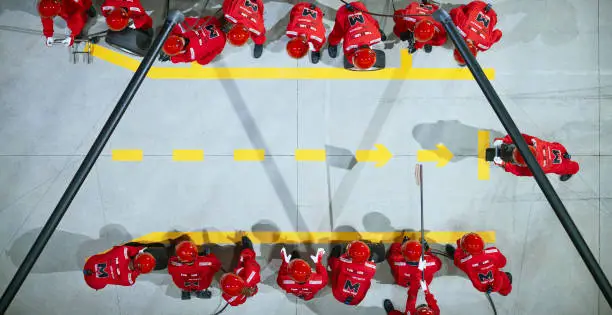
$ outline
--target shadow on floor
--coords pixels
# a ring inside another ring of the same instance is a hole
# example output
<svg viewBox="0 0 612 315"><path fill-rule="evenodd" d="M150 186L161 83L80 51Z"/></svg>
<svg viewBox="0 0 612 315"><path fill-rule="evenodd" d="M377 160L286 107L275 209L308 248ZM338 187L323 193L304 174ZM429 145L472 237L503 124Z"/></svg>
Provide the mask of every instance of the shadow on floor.
<svg viewBox="0 0 612 315"><path fill-rule="evenodd" d="M457 162L462 160L467 157L477 157L478 151L478 130L490 131L490 142L495 138L506 136L502 132L490 129L483 129L463 124L457 120L440 120L434 123L422 123L415 126L412 131L413 137L421 146L424 150L437 150L436 144L442 143L452 152L454 156L451 162Z"/></svg>

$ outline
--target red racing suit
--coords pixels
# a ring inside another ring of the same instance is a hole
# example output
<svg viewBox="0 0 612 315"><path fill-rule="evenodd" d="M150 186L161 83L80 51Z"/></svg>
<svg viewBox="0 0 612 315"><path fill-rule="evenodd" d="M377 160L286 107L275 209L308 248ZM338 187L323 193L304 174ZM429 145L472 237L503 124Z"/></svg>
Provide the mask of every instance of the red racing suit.
<svg viewBox="0 0 612 315"><path fill-rule="evenodd" d="M440 310L437 304L437 302L433 294L428 291L425 294L425 298L427 305L431 308L434 313L434 315L440 315ZM416 295L415 295L412 301L412 305L410 310L409 305L407 305L407 309L405 314L397 310L394 310L387 314L392 315L400 315L404 314L408 315L412 315L416 314L416 309L415 305L416 299ZM410 297L409 300L410 302Z"/></svg>
<svg viewBox="0 0 612 315"><path fill-rule="evenodd" d="M187 17L184 22L176 25L170 34L185 37L188 41L185 51L185 53L173 56L169 59L174 63L187 63L195 61L201 65L206 65L211 62L214 58L222 52L225 46L226 40L226 35L221 29L220 21L214 17L205 17L199 18L191 17Z"/></svg>
<svg viewBox="0 0 612 315"><path fill-rule="evenodd" d="M246 26L251 33L251 38L256 45L263 45L266 39L265 35L266 31L264 23L264 5L262 0L225 0L222 7L225 18L234 24L240 23Z"/></svg>
<svg viewBox="0 0 612 315"><path fill-rule="evenodd" d="M498 249L494 247L486 248L483 253L475 256L466 253L460 249L460 240L456 240L458 248L455 252L454 259L454 264L465 273L472 282L473 286L480 292L486 292L490 289L493 292L497 292L502 295L506 296L511 292L512 288L510 281L507 275L499 269L506 265L506 259L504 255L500 253Z"/></svg>
<svg viewBox="0 0 612 315"><path fill-rule="evenodd" d="M251 296L256 294L258 290L257 285L260 281L260 268L259 264L255 261L256 254L252 249L246 248L241 251L238 266L234 269L234 273L240 277L245 281L247 287L254 289L254 293ZM231 306L237 306L242 304L247 301L247 296L244 295L234 296L233 297L223 293L222 296Z"/></svg>
<svg viewBox="0 0 612 315"><path fill-rule="evenodd" d="M102 13L105 17L115 8L123 8L127 10L129 16L132 20L136 29L148 29L152 27L152 18L147 14L145 10L142 6L139 0L105 0L101 7Z"/></svg>
<svg viewBox="0 0 612 315"><path fill-rule="evenodd" d="M337 12L334 27L329 36L329 46L337 46L343 40L343 51L348 61L352 63L353 55L356 50L363 46L371 47L376 44L381 43L381 37L379 24L372 16L366 13L362 13L361 10L366 11L368 10L362 2L353 2L349 4L354 8L351 12L346 5L339 8Z"/></svg>
<svg viewBox="0 0 612 315"><path fill-rule="evenodd" d="M168 264L168 272L172 277L173 281L177 287L184 291L188 291L193 292L206 290L210 285L216 272L220 270L221 266L220 262L214 254L212 254L205 256L198 256L193 263L189 264L181 262L176 256L170 257Z"/></svg>
<svg viewBox="0 0 612 315"><path fill-rule="evenodd" d="M87 10L91 7L92 3L91 0L65 0L61 2L61 11L59 16L66 21L67 25L71 32L71 36L72 40L81 33L88 19ZM43 26L43 33L45 37L53 37L54 31L54 23L52 18L47 18L41 17L41 21Z"/></svg>
<svg viewBox="0 0 612 315"><path fill-rule="evenodd" d="M313 3L302 2L295 5L290 12L290 20L286 30L286 34L289 38L293 38L299 35L304 35L307 37L309 45L313 51L320 51L326 39L325 34L326 31L323 22L323 17L324 15L320 8L316 7Z"/></svg>
<svg viewBox="0 0 612 315"><path fill-rule="evenodd" d="M447 35L445 30L441 23L435 20L431 15L435 11L439 9L439 6L435 4L423 4L420 2L411 2L406 8L395 11L394 15L430 15L428 16L394 16L395 25L393 31L398 38L403 33L407 31L414 32L416 23L423 20L428 20L433 23L435 30L435 34L431 40L427 42L423 42L415 41L414 46L417 49L423 48L426 45L437 46L441 46L445 44L447 39Z"/></svg>
<svg viewBox="0 0 612 315"><path fill-rule="evenodd" d="M579 170L579 164L565 156L569 156L564 146L556 142L548 142L526 134L522 134L523 137L528 144L536 149L535 157L545 173L552 173L560 175L571 175L576 174ZM504 170L518 176L533 176L527 166L520 166L510 163L504 162L501 164L496 164L504 168ZM504 139L496 138L494 144L502 142L506 144L512 144L512 140L508 134Z"/></svg>
<svg viewBox="0 0 612 315"><path fill-rule="evenodd" d="M332 292L334 296L338 301L348 305L356 305L360 303L368 292L371 284L371 280L374 276L376 271L376 264L370 261L363 263L355 263L349 258L347 254L343 254L339 257L329 257L328 262L328 266L331 271Z"/></svg>
<svg viewBox="0 0 612 315"><path fill-rule="evenodd" d="M105 253L95 255L90 257L86 262L84 268L84 272L90 272L90 274L85 273L85 282L92 288L96 290L102 289L107 285L111 285L130 286L134 284L136 279L140 274L139 272L130 268L130 264L133 258L146 247L140 246L116 246Z"/></svg>
<svg viewBox="0 0 612 315"><path fill-rule="evenodd" d="M480 1L472 1L466 5L462 5L449 11L451 18L466 41L472 41L479 51L487 51L492 45L500 40L502 36L502 32L498 29L494 29L497 23L497 13L492 9L485 13L484 8L488 5L484 2Z"/></svg>
<svg viewBox="0 0 612 315"><path fill-rule="evenodd" d="M283 260L282 264L281 264L277 278L277 284L288 293L292 294L306 301L311 300L316 294L319 291L327 285L328 281L328 273L320 260L316 265L316 272L312 274L309 280L305 283L301 284L294 281L290 276L288 272L288 263Z"/></svg>
<svg viewBox="0 0 612 315"><path fill-rule="evenodd" d="M414 288L418 290L422 276L422 272L418 268L418 266L409 265L405 259L401 252L401 243L393 243L390 248L388 253L387 260L396 283L400 286ZM428 285L432 282L435 273L441 269L442 263L440 259L429 251L424 255L426 266L425 271L425 280Z"/></svg>

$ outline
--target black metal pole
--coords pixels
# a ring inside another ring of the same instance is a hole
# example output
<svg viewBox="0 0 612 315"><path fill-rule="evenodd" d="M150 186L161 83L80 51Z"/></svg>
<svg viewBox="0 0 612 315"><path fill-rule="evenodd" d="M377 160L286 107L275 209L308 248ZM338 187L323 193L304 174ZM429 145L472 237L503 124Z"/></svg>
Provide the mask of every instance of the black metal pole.
<svg viewBox="0 0 612 315"><path fill-rule="evenodd" d="M433 18L442 23L445 29L469 68L482 91L521 154L525 159L527 165L540 188L553 209L560 222L592 275L608 304L612 307L612 289L611 285L568 212L540 166L529 149L527 144L513 120L474 56L470 52L465 42L457 30L448 13L440 9L433 13Z"/></svg>
<svg viewBox="0 0 612 315"><path fill-rule="evenodd" d="M160 32L136 71L118 102L80 166L54 210L46 223L0 299L0 314L4 314L9 306L48 242L89 173L139 88L160 51L163 44L169 35L173 27L184 19L184 15L179 11L171 11L168 16Z"/></svg>

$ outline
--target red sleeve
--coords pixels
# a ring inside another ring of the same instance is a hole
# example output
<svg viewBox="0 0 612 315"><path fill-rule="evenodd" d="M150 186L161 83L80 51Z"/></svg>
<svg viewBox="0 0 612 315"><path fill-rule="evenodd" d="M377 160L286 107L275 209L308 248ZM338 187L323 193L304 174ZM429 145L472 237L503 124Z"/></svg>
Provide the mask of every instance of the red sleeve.
<svg viewBox="0 0 612 315"><path fill-rule="evenodd" d="M467 257L460 248L458 245L458 248L455 250L454 261L455 266L461 270L467 273L467 272L465 269L464 264L460 261L464 258Z"/></svg>
<svg viewBox="0 0 612 315"><path fill-rule="evenodd" d="M503 166L505 171L513 174L517 176L532 176L532 174L530 170L526 167L522 167L505 162Z"/></svg>
<svg viewBox="0 0 612 315"><path fill-rule="evenodd" d="M319 261L316 265L315 267L316 269L315 270L316 274L320 276L322 278L322 282L320 286L319 284L319 288L322 288L326 286L328 282L328 274L326 269L324 265Z"/></svg>
<svg viewBox="0 0 612 315"><path fill-rule="evenodd" d="M440 314L440 310L437 304L437 302L434 296L428 290L425 294L425 299L429 307L433 310L435 315L439 315Z"/></svg>
<svg viewBox="0 0 612 315"><path fill-rule="evenodd" d="M486 249L488 250L495 251L489 254L494 261L497 268L502 268L506 265L507 261L506 257L496 248L494 247Z"/></svg>
<svg viewBox="0 0 612 315"><path fill-rule="evenodd" d="M430 256L433 260L435 264L434 270L435 269L434 273L439 271L440 269L441 271L442 263L441 259L432 253L431 250L428 252Z"/></svg>
<svg viewBox="0 0 612 315"><path fill-rule="evenodd" d="M344 21L346 18L346 9L343 5L337 12L335 21L334 26L330 34L328 39L329 45L334 46L338 45L342 40L346 32L344 28Z"/></svg>
<svg viewBox="0 0 612 315"><path fill-rule="evenodd" d="M440 46L444 44L447 40L447 35L445 30L441 24L438 28L440 29L440 33L433 38L431 42L431 45L434 46Z"/></svg>
<svg viewBox="0 0 612 315"><path fill-rule="evenodd" d="M189 52L186 52L186 53L170 57L171 62L174 63L189 63L193 60L191 60Z"/></svg>
<svg viewBox="0 0 612 315"><path fill-rule="evenodd" d="M288 264L282 258L282 262L278 272L277 279L277 284L283 289L288 292L290 292L286 289L285 289L283 281L286 280L290 280L290 279L287 268Z"/></svg>
<svg viewBox="0 0 612 315"><path fill-rule="evenodd" d="M221 269L221 263L219 259L213 254L209 254L211 255L206 256L207 260L212 263L211 268L215 274L217 272Z"/></svg>
<svg viewBox="0 0 612 315"><path fill-rule="evenodd" d="M404 258L401 252L401 243L393 243L390 247L388 253L388 258L387 258L389 262L395 262L404 261Z"/></svg>
<svg viewBox="0 0 612 315"><path fill-rule="evenodd" d="M248 287L252 287L257 285L260 281L260 267L258 263L254 259L251 259L245 260L244 264L244 268L245 282Z"/></svg>
<svg viewBox="0 0 612 315"><path fill-rule="evenodd" d="M415 293L411 294L412 289L408 291L408 295L406 305L406 314L415 314L416 312L416 302L417 298L418 288L417 289L417 293Z"/></svg>
<svg viewBox="0 0 612 315"><path fill-rule="evenodd" d="M49 18L41 18L41 20L43 27L43 33L45 37L53 37L54 30L53 25L53 19Z"/></svg>
<svg viewBox="0 0 612 315"><path fill-rule="evenodd" d="M531 145L533 140L535 139L537 141L542 141L542 140L533 136L531 136L527 134L522 134L523 137L526 142ZM508 136L509 138L509 135Z"/></svg>
<svg viewBox="0 0 612 315"><path fill-rule="evenodd" d="M449 14L450 15L453 22L454 22L456 26L460 27L465 23L466 17L464 10L465 6L466 5L462 5L462 6L452 9Z"/></svg>
<svg viewBox="0 0 612 315"><path fill-rule="evenodd" d="M497 42L501 39L502 35L502 31L498 29L495 29L491 34L491 39L492 43L496 43Z"/></svg>
<svg viewBox="0 0 612 315"><path fill-rule="evenodd" d="M577 173L578 172L580 168L578 163L577 162L565 159L565 173L572 175Z"/></svg>

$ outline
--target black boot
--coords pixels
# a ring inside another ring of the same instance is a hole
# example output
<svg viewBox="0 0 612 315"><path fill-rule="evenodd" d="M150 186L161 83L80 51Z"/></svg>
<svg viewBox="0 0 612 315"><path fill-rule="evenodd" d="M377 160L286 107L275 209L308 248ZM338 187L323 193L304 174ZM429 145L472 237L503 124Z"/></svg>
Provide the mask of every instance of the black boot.
<svg viewBox="0 0 612 315"><path fill-rule="evenodd" d="M342 245L335 245L332 249L331 254L330 252L330 257L334 257L339 258L341 254L342 249Z"/></svg>
<svg viewBox="0 0 612 315"><path fill-rule="evenodd" d="M445 249L446 253L452 258L454 257L455 251L456 249L450 244L446 244Z"/></svg>
<svg viewBox="0 0 612 315"><path fill-rule="evenodd" d="M564 182L570 179L573 175L569 174L565 174L560 176L560 180Z"/></svg>
<svg viewBox="0 0 612 315"><path fill-rule="evenodd" d="M394 309L393 303L389 299L385 299L383 302L383 307L387 314L391 313Z"/></svg>
<svg viewBox="0 0 612 315"><path fill-rule="evenodd" d="M255 59L260 58L263 52L263 45L258 45L256 44L254 48L254 52L253 55Z"/></svg>
<svg viewBox="0 0 612 315"><path fill-rule="evenodd" d="M253 250L253 246L252 242L247 236L243 236L241 241L242 249L246 249L247 248Z"/></svg>
<svg viewBox="0 0 612 315"><path fill-rule="evenodd" d="M381 39L382 41L386 41L387 40L387 36L386 35L382 29L379 29L379 31L381 35Z"/></svg>
<svg viewBox="0 0 612 315"><path fill-rule="evenodd" d="M328 53L331 58L336 58L338 54L338 47L337 45L333 46L329 45L331 46L328 46Z"/></svg>
<svg viewBox="0 0 612 315"><path fill-rule="evenodd" d="M210 299L212 295L212 294L207 288L206 290L200 291L196 291L196 297L200 298L201 299Z"/></svg>
<svg viewBox="0 0 612 315"><path fill-rule="evenodd" d="M97 13L95 9L92 4L92 6L87 10L87 14L89 18L95 18L97 15Z"/></svg>
<svg viewBox="0 0 612 315"><path fill-rule="evenodd" d="M509 272L505 272L505 273L508 277L510 284L512 284L512 274Z"/></svg>
<svg viewBox="0 0 612 315"><path fill-rule="evenodd" d="M190 300L191 298L191 292L189 291L182 291L181 294L181 300Z"/></svg>
<svg viewBox="0 0 612 315"><path fill-rule="evenodd" d="M296 250L295 250L291 252L291 260L298 259L300 259L300 255L298 251Z"/></svg>
<svg viewBox="0 0 612 315"><path fill-rule="evenodd" d="M321 59L321 55L320 51L314 51L312 52L311 53L311 61L313 64L317 64L320 60Z"/></svg>
<svg viewBox="0 0 612 315"><path fill-rule="evenodd" d="M432 46L430 45L424 45L424 51L427 53L431 53L432 49Z"/></svg>

